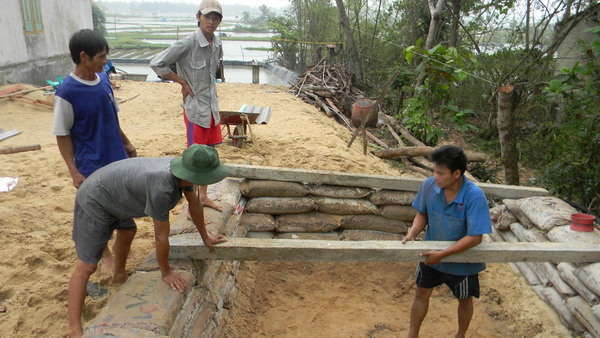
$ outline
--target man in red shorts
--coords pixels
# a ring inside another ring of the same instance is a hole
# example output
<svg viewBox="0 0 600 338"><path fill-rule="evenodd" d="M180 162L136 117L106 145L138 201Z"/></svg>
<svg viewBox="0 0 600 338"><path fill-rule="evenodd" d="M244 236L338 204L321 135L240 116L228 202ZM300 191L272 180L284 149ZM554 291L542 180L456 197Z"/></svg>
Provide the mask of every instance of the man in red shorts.
<svg viewBox="0 0 600 338"><path fill-rule="evenodd" d="M216 85L216 72L223 55L221 40L214 33L220 24L223 16L221 6L217 0L204 0L200 5L196 17L198 21L198 28L195 32L176 42L167 49L156 55L149 65L157 75L180 84L183 97L182 105L186 127L187 145L198 144L213 146L222 143L222 139ZM207 196L207 186L200 186L200 198L203 205L222 212L222 207ZM177 74L169 69L172 63L177 65Z"/></svg>

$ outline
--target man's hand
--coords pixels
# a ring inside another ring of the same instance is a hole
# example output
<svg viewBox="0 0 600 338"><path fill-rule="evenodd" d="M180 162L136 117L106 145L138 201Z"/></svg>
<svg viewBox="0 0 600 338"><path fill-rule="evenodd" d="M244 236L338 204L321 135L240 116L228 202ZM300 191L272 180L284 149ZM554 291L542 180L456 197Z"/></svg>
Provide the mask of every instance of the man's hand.
<svg viewBox="0 0 600 338"><path fill-rule="evenodd" d="M427 251L429 252L421 253L420 256L423 257L427 257L427 258L424 263L426 265L432 265L440 263L440 262L445 256L442 251Z"/></svg>
<svg viewBox="0 0 600 338"><path fill-rule="evenodd" d="M130 143L128 143L124 145L126 152L129 158L136 157L137 157L137 151L135 147Z"/></svg>
<svg viewBox="0 0 600 338"><path fill-rule="evenodd" d="M182 85L181 92L183 97L183 101L185 101L186 97L189 95L193 97L195 97L195 96L189 85L185 82L180 85Z"/></svg>
<svg viewBox="0 0 600 338"><path fill-rule="evenodd" d="M168 274L164 276L162 276L162 280L170 286L173 290L178 290L176 291L183 292L186 288L186 280L178 273L172 270L172 268L171 268Z"/></svg>
<svg viewBox="0 0 600 338"><path fill-rule="evenodd" d="M407 234L402 240L402 244L404 244L408 241L413 241L414 239L414 238L411 234Z"/></svg>
<svg viewBox="0 0 600 338"><path fill-rule="evenodd" d="M85 178L81 173L77 171L77 172L72 174L72 176L73 186L77 189L80 187L83 182L84 182Z"/></svg>
<svg viewBox="0 0 600 338"><path fill-rule="evenodd" d="M208 248L210 252L214 252L215 249L213 245L228 241L221 235L215 235L210 232L208 232L208 234L207 238L203 240L204 244Z"/></svg>

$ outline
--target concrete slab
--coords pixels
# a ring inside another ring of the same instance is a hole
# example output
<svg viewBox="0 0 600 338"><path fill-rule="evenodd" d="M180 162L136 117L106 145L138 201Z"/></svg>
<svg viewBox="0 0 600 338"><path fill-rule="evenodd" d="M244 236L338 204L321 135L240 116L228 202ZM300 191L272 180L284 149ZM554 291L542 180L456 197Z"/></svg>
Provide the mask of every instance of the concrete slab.
<svg viewBox="0 0 600 338"><path fill-rule="evenodd" d="M274 180L339 185L357 187L384 188L384 189L410 191L414 192L418 191L424 179L402 177L398 176L387 176L360 174L329 171L300 169L291 169L287 168L255 166L236 164L227 164L231 171L231 176L236 177L252 179ZM544 196L549 194L547 190L539 188L481 183L477 183L485 193L487 197L494 198L520 198L534 196Z"/></svg>
<svg viewBox="0 0 600 338"><path fill-rule="evenodd" d="M455 242L416 241L403 244L399 241L337 241L282 239L229 238L228 242L217 245L215 252L211 253L195 239L187 235L179 235L171 238L171 249L170 254L173 259L197 259L253 261L381 261L412 262L425 260L419 254L433 250L444 250ZM467 251L447 257L443 262L600 262L600 249L596 244L582 243L520 243L483 243Z"/></svg>

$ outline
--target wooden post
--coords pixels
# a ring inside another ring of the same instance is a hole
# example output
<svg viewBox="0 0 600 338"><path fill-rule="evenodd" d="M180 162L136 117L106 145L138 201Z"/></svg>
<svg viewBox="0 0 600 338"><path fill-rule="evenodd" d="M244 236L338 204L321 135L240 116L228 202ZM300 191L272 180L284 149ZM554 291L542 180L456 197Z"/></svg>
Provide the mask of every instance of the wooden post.
<svg viewBox="0 0 600 338"><path fill-rule="evenodd" d="M258 65L252 65L252 83L254 84L258 84L259 82L260 66Z"/></svg>
<svg viewBox="0 0 600 338"><path fill-rule="evenodd" d="M499 89L498 102L497 127L498 130L505 175L505 183L512 185L519 185L518 155L516 143L516 136L514 131L515 125L514 121L515 119L514 114L517 98L512 85L505 85Z"/></svg>

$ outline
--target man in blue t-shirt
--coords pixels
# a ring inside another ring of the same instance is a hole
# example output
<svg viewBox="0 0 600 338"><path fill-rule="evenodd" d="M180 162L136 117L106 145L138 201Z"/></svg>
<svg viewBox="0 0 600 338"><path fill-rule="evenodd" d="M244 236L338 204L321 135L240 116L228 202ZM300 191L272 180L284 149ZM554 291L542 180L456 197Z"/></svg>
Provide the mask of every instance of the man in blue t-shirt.
<svg viewBox="0 0 600 338"><path fill-rule="evenodd" d="M74 33L69 42L70 55L75 65L74 71L65 79L56 92L54 104L54 124L52 132L57 138L57 145L70 173L75 188L79 188L83 181L96 170L110 163L137 155L136 150L120 127L117 113L119 111L110 82L102 69L108 60L109 45L101 33L90 29L84 29ZM113 261L110 251L106 248L102 261L104 265L103 269L112 270Z"/></svg>
<svg viewBox="0 0 600 338"><path fill-rule="evenodd" d="M480 297L478 273L485 269L485 263L441 263L442 259L450 255L465 251L481 243L483 234L492 232L487 200L482 190L464 176L467 164L467 159L462 149L456 146L443 146L432 152L432 160L434 164L434 176L425 180L412 205L418 211L410 230L402 242L413 240L427 226L425 241L455 241L453 245L441 251L431 251L420 254L427 259L418 265L415 278L417 287L411 310L410 325L408 337L418 337L421 325L428 311L429 300L434 287L445 284L451 289L458 302L458 329L456 337L464 337L469 326L473 313L473 297Z"/></svg>

